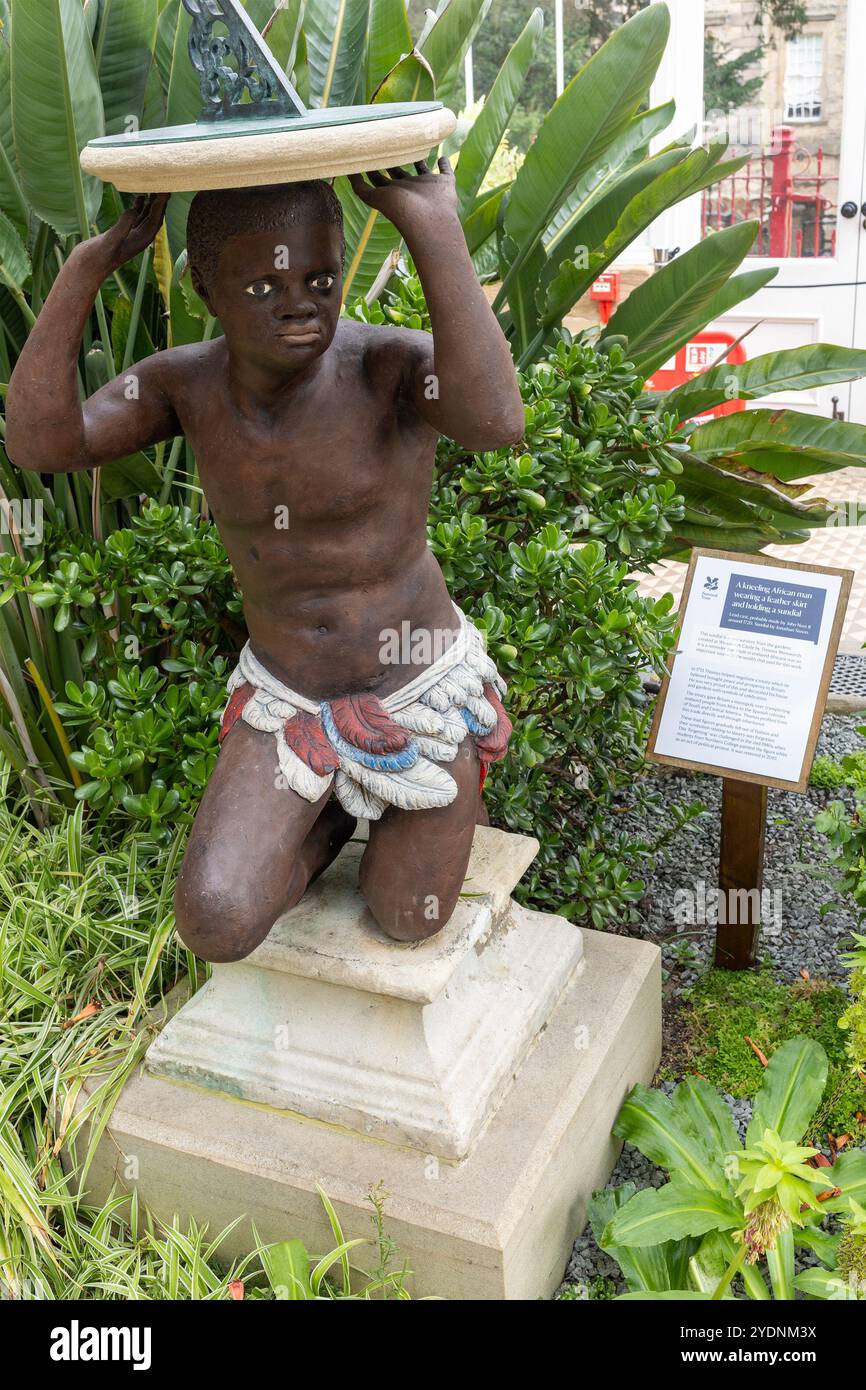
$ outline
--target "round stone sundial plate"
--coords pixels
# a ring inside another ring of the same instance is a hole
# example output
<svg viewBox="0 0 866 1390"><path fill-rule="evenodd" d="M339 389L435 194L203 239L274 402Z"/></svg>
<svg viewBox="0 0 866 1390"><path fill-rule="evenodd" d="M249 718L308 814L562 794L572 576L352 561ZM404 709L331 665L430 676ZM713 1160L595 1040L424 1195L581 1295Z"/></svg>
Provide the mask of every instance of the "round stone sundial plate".
<svg viewBox="0 0 866 1390"><path fill-rule="evenodd" d="M277 115L250 119L241 114L227 119L105 137L89 142L80 155L83 171L115 185L120 191L132 193L173 193L302 181L409 164L424 158L456 128L456 116L439 102L390 104L310 110L297 116Z"/></svg>

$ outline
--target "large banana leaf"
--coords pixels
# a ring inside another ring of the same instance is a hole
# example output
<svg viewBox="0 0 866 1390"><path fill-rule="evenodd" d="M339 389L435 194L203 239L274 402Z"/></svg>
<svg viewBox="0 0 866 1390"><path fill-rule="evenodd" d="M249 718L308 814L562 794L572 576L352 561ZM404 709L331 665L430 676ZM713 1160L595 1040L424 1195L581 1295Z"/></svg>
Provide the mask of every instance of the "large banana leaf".
<svg viewBox="0 0 866 1390"><path fill-rule="evenodd" d="M463 219L463 229L469 250L474 255L495 232L499 215L503 200L510 186L506 184L481 197L474 208Z"/></svg>
<svg viewBox="0 0 866 1390"><path fill-rule="evenodd" d="M743 159L717 165L717 150L697 149L685 156L678 150L670 151L661 162L673 167L662 167L655 178L635 195L601 245L579 264L565 257L557 267L551 254L541 278L539 335L528 347L524 358L531 361L551 328L560 322L570 309L588 290L597 277L656 220L659 214L742 165ZM590 230L583 224L598 220L597 215L581 220L574 232L579 240ZM589 241L582 244L592 247L594 243Z"/></svg>
<svg viewBox="0 0 866 1390"><path fill-rule="evenodd" d="M366 93L368 102L387 75L414 48L406 10L405 0L371 0L367 52Z"/></svg>
<svg viewBox="0 0 866 1390"><path fill-rule="evenodd" d="M712 1189L697 1188L678 1175L660 1189L648 1188L638 1193L614 1215L603 1236L602 1247L621 1246L640 1248L702 1235L711 1230L723 1231L743 1228L744 1220L742 1205Z"/></svg>
<svg viewBox="0 0 866 1390"><path fill-rule="evenodd" d="M674 112L674 102L669 102L640 112L630 121L621 135L606 151L601 167L593 166L579 179L568 198L554 216L544 235L545 250L555 260L578 245L594 248L601 245L611 228L634 197L661 172L686 158L689 153L689 145L675 145L650 158L644 158L643 153L649 141L669 124Z"/></svg>
<svg viewBox="0 0 866 1390"><path fill-rule="evenodd" d="M628 340L630 357L647 375L664 363L670 355L670 341L691 337L691 325L705 314L717 294L727 286L735 269L742 261L753 244L759 226L753 221L732 226L703 240L637 287L611 318L607 328L610 335L624 335Z"/></svg>
<svg viewBox="0 0 866 1390"><path fill-rule="evenodd" d="M834 420L796 411L757 409L717 418L691 431L689 442L694 452L724 465L731 456L759 472L772 473L785 481L850 466L862 466L866 460L866 427L850 422Z"/></svg>
<svg viewBox="0 0 866 1390"><path fill-rule="evenodd" d="M647 377L670 359L696 334L700 332L710 323L720 318L740 303L749 299L779 274L777 267L764 267L731 278L705 303L689 322L684 322L641 364Z"/></svg>
<svg viewBox="0 0 866 1390"><path fill-rule="evenodd" d="M461 212L466 212L472 205L504 136L535 54L544 23L543 10L536 8L506 58L484 103L483 108L461 146L456 175L456 182Z"/></svg>
<svg viewBox="0 0 866 1390"><path fill-rule="evenodd" d="M297 56L299 40L301 36L304 16L305 0L285 0L285 4L275 11L263 30L265 38L275 58L290 76L293 72Z"/></svg>
<svg viewBox="0 0 866 1390"><path fill-rule="evenodd" d="M102 194L102 182L81 173L78 154L87 142L104 134L104 115L94 57L80 0L28 0L14 5L12 16L11 81L14 143L23 188L33 212L63 235L76 234L86 238L99 210Z"/></svg>
<svg viewBox="0 0 866 1390"><path fill-rule="evenodd" d="M432 71L421 55L413 51L402 58L386 76L373 94L373 103L384 102L405 103L430 101L434 94L434 81Z"/></svg>
<svg viewBox="0 0 866 1390"><path fill-rule="evenodd" d="M812 344L763 355L741 364L721 363L661 397L660 403L666 413L673 413L682 421L701 414L730 399L753 400L782 392L808 390L831 384L855 380L866 375L866 351L828 344Z"/></svg>
<svg viewBox="0 0 866 1390"><path fill-rule="evenodd" d="M11 93L11 53L6 43L0 40L0 210L4 211L21 231L26 230L28 219L27 205L23 191L13 143Z"/></svg>
<svg viewBox="0 0 866 1390"><path fill-rule="evenodd" d="M170 125L181 125L196 121L201 112L202 102L199 80L189 59L188 48L190 18L179 0L170 0L160 17L158 25L155 58L166 96L166 122ZM172 259L176 260L185 247L187 217L193 194L173 194L168 204L166 220Z"/></svg>
<svg viewBox="0 0 866 1390"><path fill-rule="evenodd" d="M440 8L435 22L418 46L433 70L438 98L448 105L453 103L462 61L473 38L490 8L491 0L448 0L447 4Z"/></svg>
<svg viewBox="0 0 866 1390"><path fill-rule="evenodd" d="M823 525L828 515L820 505L801 504L781 487L768 484L766 477L756 473L739 473L722 469L693 453L682 458L682 471L678 484L689 505L706 509L707 514L716 515L722 524L740 523L753 526L760 520L771 526L786 529L788 519L800 529Z"/></svg>
<svg viewBox="0 0 866 1390"><path fill-rule="evenodd" d="M752 1118L746 1134L746 1147L753 1145L762 1139L766 1128L777 1132L783 1140L800 1142L822 1098L826 1086L828 1069L827 1056L820 1044L811 1038L796 1037L780 1045L773 1053L764 1074L762 1086L754 1101Z"/></svg>
<svg viewBox="0 0 866 1390"><path fill-rule="evenodd" d="M14 295L18 295L31 273L30 257L27 248L13 223L4 213L0 212L0 279L7 285Z"/></svg>
<svg viewBox="0 0 866 1390"><path fill-rule="evenodd" d="M157 0L102 0L95 38L95 56L104 105L106 131L111 134L140 127L148 75L152 62L157 20Z"/></svg>
<svg viewBox="0 0 866 1390"><path fill-rule="evenodd" d="M310 83L310 100L313 107L343 106L353 104L358 97L365 71L365 44L370 0L307 0L304 27Z"/></svg>
<svg viewBox="0 0 866 1390"><path fill-rule="evenodd" d="M506 300L509 286L583 173L599 162L629 124L648 91L664 51L671 23L665 5L652 5L618 29L569 84L546 117L515 180L505 214L503 250L508 266L496 307Z"/></svg>

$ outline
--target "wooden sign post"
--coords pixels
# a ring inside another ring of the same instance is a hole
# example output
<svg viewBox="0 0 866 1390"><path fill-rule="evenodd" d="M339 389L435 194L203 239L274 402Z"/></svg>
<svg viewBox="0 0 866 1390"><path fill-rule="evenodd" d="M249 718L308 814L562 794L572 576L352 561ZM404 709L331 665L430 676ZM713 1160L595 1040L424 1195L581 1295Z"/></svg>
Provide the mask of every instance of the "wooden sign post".
<svg viewBox="0 0 866 1390"><path fill-rule="evenodd" d="M716 938L715 965L731 969L747 969L756 962L762 897L768 787L804 792L808 782L852 580L852 572L729 552L693 551L680 608L679 648L670 661L654 713L647 754L650 761L721 776L723 783L719 869L720 909Z"/></svg>
<svg viewBox="0 0 866 1390"><path fill-rule="evenodd" d="M719 868L719 887L724 895L723 902L743 904L745 921L739 915L726 912L726 922L717 924L714 962L716 966L736 970L747 969L756 962L760 920L760 902L762 889L766 830L767 786L723 778ZM734 914L741 920L729 921Z"/></svg>

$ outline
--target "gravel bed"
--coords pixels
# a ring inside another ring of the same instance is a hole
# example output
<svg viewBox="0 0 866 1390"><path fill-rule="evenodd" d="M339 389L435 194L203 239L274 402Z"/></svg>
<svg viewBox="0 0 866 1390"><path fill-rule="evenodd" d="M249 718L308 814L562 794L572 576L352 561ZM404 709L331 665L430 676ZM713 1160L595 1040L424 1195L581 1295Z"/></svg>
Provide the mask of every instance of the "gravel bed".
<svg viewBox="0 0 866 1390"><path fill-rule="evenodd" d="M814 830L814 816L833 799L853 800L848 791L811 788L805 794L769 791L765 870L765 917L772 920L761 932L761 954L779 980L795 980L805 968L813 978L846 978L838 957L857 927L857 917L834 901L834 877L825 840ZM703 801L708 811L674 839L648 876L639 932L660 944L667 976L666 1009L676 1009L679 993L693 984L710 959L715 936L714 921L683 921L689 914L701 917L701 896L717 884L721 797L721 782L716 777L663 772L657 780L666 808ZM627 1291L617 1264L598 1247L589 1226L575 1243L564 1280L584 1298L597 1280L609 1280L620 1294ZM856 730L865 723L864 716L829 715L824 718L817 752L837 758L863 747L864 739ZM607 1187L633 1182L638 1189L662 1185L668 1177L631 1145L625 1145ZM725 1097L742 1137L751 1115L751 1101ZM647 824L637 813L626 812L621 827L636 836L647 837ZM810 1256L798 1257L798 1269L815 1262ZM653 827L653 835L664 820L664 809ZM823 917L820 909L827 903L835 904ZM669 1093L673 1084L665 1081L661 1088Z"/></svg>
<svg viewBox="0 0 866 1390"><path fill-rule="evenodd" d="M764 882L764 920L760 941L761 954L781 980L795 980L803 969L822 978L845 978L845 971L839 960L840 951L850 945L850 931L857 928L857 916L835 901L834 876L825 839L814 830L814 816L834 798L854 802L849 791L811 788L803 794L769 790ZM711 956L716 927L712 917L712 891L717 883L721 804L721 779L694 774L662 773L655 780L667 807L701 801L708 811L684 830L660 856L654 870L646 877L647 893L641 907L642 933L662 945L664 966L676 978L674 993L691 985ZM864 717L833 715L824 719L817 751L835 758L864 746L863 737L856 732ZM636 835L647 834L638 815L626 814L623 827ZM824 917L820 910L828 903L834 904Z"/></svg>

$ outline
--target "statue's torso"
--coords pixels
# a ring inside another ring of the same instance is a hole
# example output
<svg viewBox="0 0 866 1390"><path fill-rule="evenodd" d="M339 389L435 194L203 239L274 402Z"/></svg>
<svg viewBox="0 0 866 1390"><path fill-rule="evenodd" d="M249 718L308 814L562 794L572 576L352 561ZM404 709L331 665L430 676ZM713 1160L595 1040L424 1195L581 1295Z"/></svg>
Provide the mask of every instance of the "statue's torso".
<svg viewBox="0 0 866 1390"><path fill-rule="evenodd" d="M216 343L207 370L191 372L174 402L180 422L196 456L202 485L244 596L245 615L256 655L274 674L303 694L316 699L368 689L383 695L412 679L419 665L393 665L387 633L454 628L454 616L441 573L425 541L436 434L411 408L395 399L388 382L379 384L366 373L357 332L351 331L330 346L315 377L279 412L253 419L239 411L228 389L224 355Z"/></svg>

